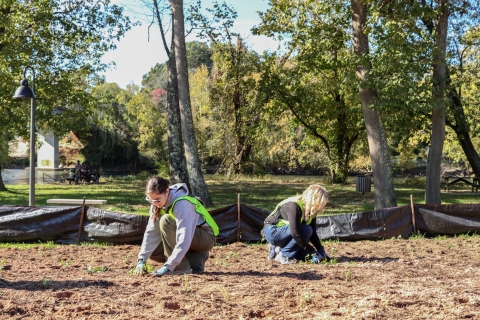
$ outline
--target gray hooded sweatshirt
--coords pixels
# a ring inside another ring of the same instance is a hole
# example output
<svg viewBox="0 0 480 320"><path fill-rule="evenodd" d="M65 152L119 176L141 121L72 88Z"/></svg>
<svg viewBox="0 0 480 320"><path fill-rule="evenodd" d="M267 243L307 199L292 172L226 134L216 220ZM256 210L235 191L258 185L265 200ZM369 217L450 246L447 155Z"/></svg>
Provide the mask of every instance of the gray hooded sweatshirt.
<svg viewBox="0 0 480 320"><path fill-rule="evenodd" d="M171 271L181 262L190 247L197 225L201 225L206 221L203 217L195 211L195 207L190 201L179 201L174 205L173 212L177 226L176 237L176 244L170 256L164 265ZM158 219L155 223L153 217L153 212L154 206L152 205L150 209L150 217L146 229L138 258L147 261L153 252L162 242ZM177 198L187 195L189 193L187 185L183 183L179 183L169 187L170 191L164 210L168 213L169 208Z"/></svg>

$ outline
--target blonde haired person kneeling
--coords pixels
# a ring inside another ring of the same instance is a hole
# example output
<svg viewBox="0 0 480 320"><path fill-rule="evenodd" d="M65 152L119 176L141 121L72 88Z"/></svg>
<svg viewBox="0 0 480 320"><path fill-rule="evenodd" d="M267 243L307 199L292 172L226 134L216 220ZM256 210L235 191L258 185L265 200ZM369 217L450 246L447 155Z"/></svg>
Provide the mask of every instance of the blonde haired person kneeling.
<svg viewBox="0 0 480 320"><path fill-rule="evenodd" d="M280 202L272 213L265 219L263 232L265 238L268 242L269 260L274 260L284 264L296 263L299 260L307 260L317 263L325 259L330 260L324 249L316 232L316 220L317 214L322 214L328 201L328 193L325 188L319 185L311 185L299 196L290 197Z"/></svg>

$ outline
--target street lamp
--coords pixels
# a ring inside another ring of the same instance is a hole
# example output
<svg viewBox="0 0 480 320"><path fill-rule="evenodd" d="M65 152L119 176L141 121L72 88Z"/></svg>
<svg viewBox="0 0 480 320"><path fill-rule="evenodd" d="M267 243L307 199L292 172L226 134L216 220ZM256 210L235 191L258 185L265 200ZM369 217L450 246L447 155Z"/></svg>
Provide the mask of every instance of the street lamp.
<svg viewBox="0 0 480 320"><path fill-rule="evenodd" d="M29 182L30 186L29 191L29 206L35 206L35 165L34 161L35 157L35 123L36 99L34 91L35 91L35 71L33 67L27 66L24 70L24 79L20 81L20 85L15 92L13 98L18 99L31 99L31 108L30 131L30 173ZM27 69L31 69L33 76L32 88L30 89L28 86L28 82L26 78Z"/></svg>

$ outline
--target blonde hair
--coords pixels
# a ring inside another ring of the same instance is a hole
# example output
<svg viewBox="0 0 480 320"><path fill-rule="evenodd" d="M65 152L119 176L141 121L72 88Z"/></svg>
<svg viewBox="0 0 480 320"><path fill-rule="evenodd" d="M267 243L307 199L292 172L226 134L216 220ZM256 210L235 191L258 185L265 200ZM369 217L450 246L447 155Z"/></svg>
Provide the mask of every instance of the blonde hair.
<svg viewBox="0 0 480 320"><path fill-rule="evenodd" d="M319 212L321 215L324 211L329 197L327 190L323 187L319 185L311 185L297 198L302 201L303 205L303 221L307 221L311 218L315 218Z"/></svg>

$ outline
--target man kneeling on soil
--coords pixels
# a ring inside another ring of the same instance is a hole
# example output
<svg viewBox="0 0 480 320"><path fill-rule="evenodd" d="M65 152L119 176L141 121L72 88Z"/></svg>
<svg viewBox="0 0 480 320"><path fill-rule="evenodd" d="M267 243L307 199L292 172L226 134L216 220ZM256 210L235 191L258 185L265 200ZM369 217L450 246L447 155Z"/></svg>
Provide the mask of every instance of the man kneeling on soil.
<svg viewBox="0 0 480 320"><path fill-rule="evenodd" d="M158 254L157 248L163 244L163 249L166 261L163 267L153 272L153 276L162 276L166 274L176 274L203 273L206 260L215 243L215 237L219 232L218 226L199 200L189 194L188 187L182 183L169 186L169 181L159 177L153 177L147 183L146 189L147 201L151 203L150 218L146 229L138 258L137 266L134 271L134 275L142 275L146 272L145 263L154 251Z"/></svg>

